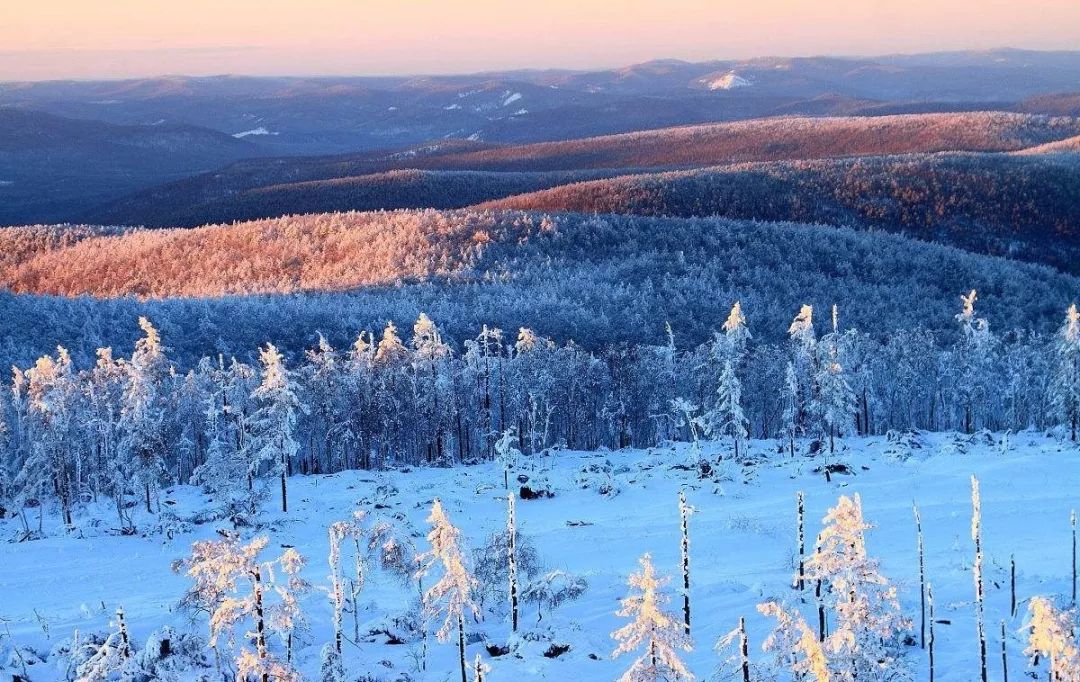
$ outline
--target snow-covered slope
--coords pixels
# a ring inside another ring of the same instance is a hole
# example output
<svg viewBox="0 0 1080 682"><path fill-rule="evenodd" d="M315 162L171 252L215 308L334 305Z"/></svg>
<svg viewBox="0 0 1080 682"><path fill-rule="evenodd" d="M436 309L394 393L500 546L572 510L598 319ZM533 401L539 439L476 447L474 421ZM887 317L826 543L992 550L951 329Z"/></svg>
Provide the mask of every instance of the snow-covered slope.
<svg viewBox="0 0 1080 682"><path fill-rule="evenodd" d="M748 467L724 462L717 477L703 480L678 465L686 458L686 448L611 452L556 452L542 461L556 497L518 502L519 533L534 546L545 569L562 569L589 580L584 597L537 616L534 604L523 605L522 634L514 653L492 658L479 642L468 646L469 659L479 654L492 669L488 679L612 680L629 664L625 659L609 660L614 644L608 634L623 623L614 614L626 592L625 580L642 554L651 552L660 573L677 575L679 551L678 491L682 488L697 511L690 519L695 651L686 658L699 679L707 678L721 661L712 644L746 616L754 663L764 666L770 659L759 651L771 623L754 610L757 603L776 598L798 607L813 624L812 596L791 589L795 544L795 493L805 491L809 545L827 508L841 495L861 494L866 519L876 527L868 533L868 553L881 558L883 570L899 587L901 604L918 629L919 603L912 502L920 504L926 536L927 574L937 596L937 678L940 682L977 680L978 652L972 600L969 476L981 478L992 679L1000 679L999 622L1005 620L1010 674L1019 678L1026 665L1020 631L1027 599L1037 595L1065 595L1071 591L1069 517L1080 481L1080 452L1039 434L1023 433L1010 436L919 434L898 445L882 438L858 439L839 458L854 471L827 482L813 471L820 459L778 455L775 442L751 442ZM140 648L152 631L168 623L185 631L206 633L205 615L191 621L175 607L189 580L170 571L170 563L188 554L192 540L217 538L226 521L171 522L171 533L121 538L111 532L113 511L93 504L69 535L59 531L54 510L44 510L46 539L0 546L0 614L15 641L43 655L78 631L83 639L106 630L115 607L124 606L132 636ZM474 548L504 525L506 508L500 467L488 464L462 468L296 477L290 484L292 504L287 515L268 502L259 529L241 528L242 536L269 535L268 557L293 545L310 560L302 575L318 587L327 587L327 525L359 510L422 530L432 499L439 497ZM360 599L360 642L344 646L348 679L444 680L456 677L456 646L430 641L426 673L414 670L421 650L415 642L387 644L388 635L371 630L404 631L392 618L409 612L413 592L373 567ZM301 602L313 626L309 643L298 650L297 663L308 678L317 678L319 648L331 638L331 609L325 593L315 590ZM482 623L466 623L470 637L501 645L512 641L503 603L487 603ZM180 519L196 519L213 505L197 488L169 489L161 507ZM33 682L65 679L63 655L39 663L25 650ZM0 629L0 672L6 680L21 667L6 632ZM915 680L926 680L926 653L915 644L906 651ZM1016 557L1019 616L1009 615L1009 557ZM0 520L0 539L16 536L18 521ZM554 659L542 655L552 643L571 647ZM160 521L142 512L137 519L143 529ZM537 472L526 465L517 472L536 478ZM602 496L602 486L619 492ZM180 677L195 680L196 670Z"/></svg>
<svg viewBox="0 0 1080 682"><path fill-rule="evenodd" d="M706 88L713 91L722 90L729 90L739 88L748 87L752 85L751 81L741 76L734 71L729 71L723 74L707 76L700 81Z"/></svg>

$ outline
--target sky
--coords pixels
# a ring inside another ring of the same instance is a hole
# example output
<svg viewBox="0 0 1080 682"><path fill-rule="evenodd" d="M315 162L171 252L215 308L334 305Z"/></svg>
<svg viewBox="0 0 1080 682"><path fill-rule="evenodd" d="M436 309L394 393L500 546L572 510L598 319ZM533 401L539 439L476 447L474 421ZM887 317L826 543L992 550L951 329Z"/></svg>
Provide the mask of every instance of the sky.
<svg viewBox="0 0 1080 682"><path fill-rule="evenodd" d="M857 55L1003 47L1042 49L1080 49L1080 0L597 0L0 0L0 79L111 78L175 74L330 75L454 73L513 68L584 68L617 66L658 58L701 60L760 56Z"/></svg>

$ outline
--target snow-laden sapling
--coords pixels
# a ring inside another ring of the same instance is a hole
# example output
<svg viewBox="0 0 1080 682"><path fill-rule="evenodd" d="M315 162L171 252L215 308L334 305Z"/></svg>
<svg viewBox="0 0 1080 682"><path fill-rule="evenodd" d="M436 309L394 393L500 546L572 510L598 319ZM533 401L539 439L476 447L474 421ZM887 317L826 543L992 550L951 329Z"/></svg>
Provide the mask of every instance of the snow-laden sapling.
<svg viewBox="0 0 1080 682"><path fill-rule="evenodd" d="M503 613L505 604L513 622L514 603L513 592L515 584L520 599L521 585L536 576L541 569L538 553L529 536L516 528L516 503L512 515L508 504L508 526L491 534L483 545L472 550L473 573L480 585L475 597L480 608L486 608L489 602L498 604L498 610Z"/></svg>
<svg viewBox="0 0 1080 682"><path fill-rule="evenodd" d="M551 610L566 602L577 599L587 590L588 584L586 579L560 570L553 570L536 577L528 582L522 591L522 601L535 603L537 610L537 623L543 619L544 609Z"/></svg>
<svg viewBox="0 0 1080 682"><path fill-rule="evenodd" d="M738 626L717 641L715 648L722 655L726 652L731 652L722 663L717 672L717 677L721 679L733 680L738 679L744 682L751 682L751 664L749 654L749 644L744 618L740 616Z"/></svg>
<svg viewBox="0 0 1080 682"><path fill-rule="evenodd" d="M224 638L229 647L236 651L235 661L239 678L259 679L263 682L295 682L301 679L287 655L283 658L272 652L266 634L271 628L288 637L302 620L296 595L307 588L298 575L304 561L295 549L287 549L278 559L261 562L259 556L270 540L264 535L243 546L235 536L219 541L201 541L193 544L191 557L183 563L194 583L189 598L194 603L214 604L210 618L211 646L216 648ZM237 637L238 631L253 634L255 649L249 648L247 636ZM275 568L279 568L285 578L279 582L275 577Z"/></svg>
<svg viewBox="0 0 1080 682"><path fill-rule="evenodd" d="M509 491L509 477L512 470L516 468L522 455L521 451L514 445L518 438L513 428L504 430L494 447L496 460L500 465L503 471L504 485L504 489Z"/></svg>
<svg viewBox="0 0 1080 682"><path fill-rule="evenodd" d="M441 617L443 621L436 633L437 639L444 643L450 640L453 630L457 631L461 680L467 682L464 620L466 612L479 619L480 612L474 600L474 594L479 585L465 564L465 555L459 531L450 521L443 508L440 499L436 499L427 520L431 527L427 537L431 550L417 557L421 567L417 575L426 575L435 570L442 571L439 580L423 594L423 603L426 614L431 617Z"/></svg>
<svg viewBox="0 0 1080 682"><path fill-rule="evenodd" d="M128 680L134 679L135 667L134 654L126 626L123 609L119 608L116 612L115 629L98 648L94 654L76 669L76 682L106 682L113 679Z"/></svg>
<svg viewBox="0 0 1080 682"><path fill-rule="evenodd" d="M693 680L693 676L682 661L678 651L692 651L692 644L678 620L664 608L670 598L662 591L670 579L657 575L649 553L640 558L641 571L630 575L628 582L632 592L622 600L622 607L616 614L622 617L631 618L631 622L612 633L612 638L619 642L612 655L614 659L626 653L641 652L621 677L618 682L655 682L661 680Z"/></svg>
<svg viewBox="0 0 1080 682"><path fill-rule="evenodd" d="M1029 617L1027 625L1030 635L1025 654L1031 656L1041 656L1047 660L1047 673L1049 682L1080 682L1080 654L1075 637L1075 613L1057 609L1049 599L1042 597L1034 597L1029 604Z"/></svg>
<svg viewBox="0 0 1080 682"><path fill-rule="evenodd" d="M807 578L821 582L828 590L822 600L834 613L834 626L824 642L834 680L872 680L880 670L901 671L903 667L902 650L903 635L910 625L900 611L896 589L880 571L876 560L867 555L864 532L872 527L864 521L859 495L851 497L841 496L836 506L829 511L823 519L824 527L819 535L815 552L806 562Z"/></svg>
<svg viewBox="0 0 1080 682"><path fill-rule="evenodd" d="M758 605L757 609L762 615L776 619L777 623L762 645L763 650L774 654L774 672L789 671L796 680L820 682L830 682L831 676L827 658L822 644L802 617L797 611L784 609L781 605L775 602L767 602Z"/></svg>
<svg viewBox="0 0 1080 682"><path fill-rule="evenodd" d="M334 522L328 528L329 551L328 556L331 586L330 595L333 612L332 622L334 635L334 649L339 655L342 651L343 629L343 616L347 603L354 616L354 644L358 640L359 620L357 599L364 585L363 554L361 550L361 542L363 535L362 523L365 516L364 512L357 511L351 520ZM352 545L354 575L346 577L342 567L342 550L346 542Z"/></svg>

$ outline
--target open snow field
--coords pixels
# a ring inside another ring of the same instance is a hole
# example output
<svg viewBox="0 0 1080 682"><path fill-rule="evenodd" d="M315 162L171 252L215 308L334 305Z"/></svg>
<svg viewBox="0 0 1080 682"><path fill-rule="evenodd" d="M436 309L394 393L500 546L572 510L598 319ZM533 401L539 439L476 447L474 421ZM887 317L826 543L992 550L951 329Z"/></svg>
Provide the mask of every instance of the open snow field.
<svg viewBox="0 0 1080 682"><path fill-rule="evenodd" d="M795 550L795 491L805 491L808 551L825 512L842 495L861 494L865 518L876 527L867 536L868 549L899 588L903 609L918 631L919 597L913 501L921 507L926 540L927 572L938 602L938 681L978 680L978 657L973 606L970 475L981 479L991 680L1001 680L1000 621L1005 618L1010 676L1019 679L1025 667L1021 629L1028 597L1058 594L1066 605L1071 591L1070 511L1080 505L1080 451L1033 432L1002 437L920 434L921 449L898 446L883 438L853 439L841 457L855 473L834 476L831 484L812 471L819 459L777 455L775 442L751 442L752 467L725 467L732 480L699 480L693 471L671 467L685 460L685 447L592 453L555 452L547 460L555 498L518 502L519 535L534 545L544 569L561 569L588 579L586 594L537 618L535 604L522 604L522 642L512 653L492 659L479 642L469 645L469 659L480 653L492 669L485 679L614 680L630 665L630 655L613 661L611 632L626 622L615 615L640 555L651 552L659 572L672 576L670 610L680 612L678 491L682 488L697 511L690 519L694 651L684 659L699 679L712 677L722 659L713 644L746 616L753 662L765 667L772 659L760 647L773 622L757 613L754 605L772 599L798 604L801 594L791 588ZM17 673L12 640L44 655L73 632L107 631L115 609L122 604L133 639L139 644L164 624L206 635L205 615L193 621L176 606L190 580L171 571L171 563L187 555L194 540L217 538L216 529L230 527L224 520L183 527L179 533L124 537L112 534L115 514L104 504L79 515L75 533L64 535L54 510L46 511L46 539L0 545L0 620L0 680ZM327 597L327 525L364 509L373 517L401 514L417 528L417 547L427 549L424 520L436 496L472 548L505 525L506 505L500 468L495 463L469 467L297 477L290 480L290 512L282 515L275 495L266 500L262 529L241 528L244 539L265 533L272 539L265 558L279 555L281 546L294 546L310 561L302 574L316 587L302 602L312 626L309 642L298 651L299 667L310 680L318 677L320 647L331 640L331 605ZM361 641L344 645L349 680L458 680L456 644L430 641L426 672L418 672L416 644L387 644L386 634L364 634L408 610L416 592L372 566L360 602ZM467 623L468 632L492 643L507 644L510 631L506 605L487 603L482 623ZM195 487L168 489L163 506L185 520L214 505ZM32 682L66 679L65 661L57 655L29 667ZM609 461L619 494L604 497L596 490L606 475L581 476L582 468ZM926 654L916 645L907 651L914 679L927 679ZM1009 557L1017 565L1018 616L1009 616ZM0 540L15 538L20 524L11 518L0 522ZM552 643L570 645L569 652L552 659L542 654ZM211 668L185 672L181 677L218 679ZM810 590L802 612L811 626L816 622ZM141 531L154 523L144 509L136 519ZM352 638L351 615L345 615L345 632ZM754 679L775 679L760 669ZM379 484L398 491L377 494Z"/></svg>

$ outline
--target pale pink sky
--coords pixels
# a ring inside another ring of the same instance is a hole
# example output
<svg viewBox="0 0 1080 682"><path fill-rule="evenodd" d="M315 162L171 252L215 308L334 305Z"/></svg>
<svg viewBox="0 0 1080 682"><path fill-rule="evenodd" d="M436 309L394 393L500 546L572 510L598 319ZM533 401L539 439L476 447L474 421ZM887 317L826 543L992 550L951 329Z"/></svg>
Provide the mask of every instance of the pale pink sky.
<svg viewBox="0 0 1080 682"><path fill-rule="evenodd" d="M1009 46L1042 49L1080 49L1080 0L632 0L0 0L0 80L145 76L169 73L202 74L371 74L442 73L525 67L575 67L613 66L662 57L696 60L774 55L875 54Z"/></svg>

